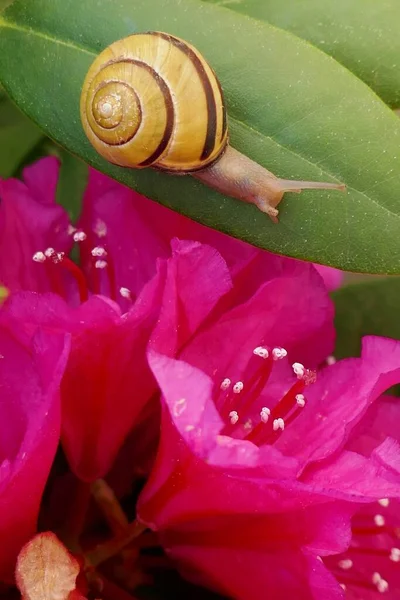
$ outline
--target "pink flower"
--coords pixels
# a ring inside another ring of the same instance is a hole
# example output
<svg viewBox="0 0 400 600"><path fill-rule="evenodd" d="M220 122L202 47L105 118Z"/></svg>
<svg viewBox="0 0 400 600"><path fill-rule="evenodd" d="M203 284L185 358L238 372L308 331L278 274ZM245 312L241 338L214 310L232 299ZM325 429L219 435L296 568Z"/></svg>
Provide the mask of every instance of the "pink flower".
<svg viewBox="0 0 400 600"><path fill-rule="evenodd" d="M46 333L39 330L30 340L26 340L22 332L14 322L0 325L0 428L0 454L1 462L0 509L1 513L0 526L0 581L12 581L15 561L21 547L35 532L41 498L59 440L60 426L60 398L59 387L69 348L69 339L63 335Z"/></svg>
<svg viewBox="0 0 400 600"><path fill-rule="evenodd" d="M159 353L163 340L156 338L148 358L163 394L162 434L156 465L139 502L139 516L144 523L159 533L166 551L177 561L186 577L236 599L287 598L326 600L343 597L336 570L330 571L320 559L346 551L352 539L350 517L364 504L376 507L376 500L400 496L400 454L397 442L386 436L376 441L365 454L350 445L371 405L389 387L400 380L400 343L381 338L364 338L362 358L345 360L325 368L315 376L295 358L301 352L310 359L310 344L301 345L304 332L296 339L307 318L298 306L307 287L299 280L297 292L280 296L276 304L263 302L263 319L249 302L241 312L235 309L205 329L184 348L178 360ZM308 315L308 325L312 327L315 311ZM279 323L284 340L278 342Z"/></svg>

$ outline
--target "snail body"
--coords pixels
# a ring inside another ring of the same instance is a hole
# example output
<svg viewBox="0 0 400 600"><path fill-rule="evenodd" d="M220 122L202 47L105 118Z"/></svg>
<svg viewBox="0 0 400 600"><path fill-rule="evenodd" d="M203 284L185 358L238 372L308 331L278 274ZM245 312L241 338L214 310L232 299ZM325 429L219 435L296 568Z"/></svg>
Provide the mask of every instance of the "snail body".
<svg viewBox="0 0 400 600"><path fill-rule="evenodd" d="M86 135L93 146L106 160L119 166L139 169L149 167L177 174L190 174L224 194L255 204L276 222L278 212L276 208L286 191L299 191L306 188L344 189L342 184L311 182L295 182L280 179L250 159L229 146L226 109L221 85L212 68L194 47L178 37L161 32L147 32L133 35L113 43L98 56L90 68L84 82L81 97L81 119Z"/></svg>

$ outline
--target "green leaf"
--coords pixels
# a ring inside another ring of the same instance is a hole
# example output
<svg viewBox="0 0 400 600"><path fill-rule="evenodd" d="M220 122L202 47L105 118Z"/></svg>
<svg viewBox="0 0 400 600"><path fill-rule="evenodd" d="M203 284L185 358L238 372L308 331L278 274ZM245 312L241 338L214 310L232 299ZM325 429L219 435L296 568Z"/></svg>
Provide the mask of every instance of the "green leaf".
<svg viewBox="0 0 400 600"><path fill-rule="evenodd" d="M42 131L20 112L12 102L3 94L0 97L0 177L5 178L15 175L18 171L21 165L34 149L41 143L44 138Z"/></svg>
<svg viewBox="0 0 400 600"><path fill-rule="evenodd" d="M395 0L238 0L205 0L265 21L292 32L298 36L307 40L334 58L363 80L387 103L394 108L400 107L400 2Z"/></svg>
<svg viewBox="0 0 400 600"><path fill-rule="evenodd" d="M350 284L335 291L332 295L335 303L336 311L335 323L337 334L335 357L340 358L354 356L359 356L362 336L367 335L376 335L400 339L400 320L399 316L400 298L400 278L391 277L389 278L377 278Z"/></svg>
<svg viewBox="0 0 400 600"><path fill-rule="evenodd" d="M198 221L272 251L356 271L400 273L400 245L398 241L400 222L400 121L365 84L325 54L289 33L226 9L196 0L120 0L111 6L109 0L15 0L0 17L0 80L21 108L56 141L97 168L146 195ZM226 94L232 145L267 167L279 176L288 178L344 181L349 187L348 195L337 192L303 192L300 196L287 194L281 205L281 222L276 226L254 207L212 191L190 177L171 176L148 169L136 170L121 169L107 163L98 156L85 137L80 123L79 104L81 88L86 72L94 58L106 45L131 33L150 29L166 31L185 38L201 50L217 72Z"/></svg>
<svg viewBox="0 0 400 600"><path fill-rule="evenodd" d="M63 206L68 210L72 221L75 221L79 215L83 195L87 182L88 174L88 170L87 166L84 162L65 151L61 149L60 153L61 163L61 167L57 190L57 202Z"/></svg>

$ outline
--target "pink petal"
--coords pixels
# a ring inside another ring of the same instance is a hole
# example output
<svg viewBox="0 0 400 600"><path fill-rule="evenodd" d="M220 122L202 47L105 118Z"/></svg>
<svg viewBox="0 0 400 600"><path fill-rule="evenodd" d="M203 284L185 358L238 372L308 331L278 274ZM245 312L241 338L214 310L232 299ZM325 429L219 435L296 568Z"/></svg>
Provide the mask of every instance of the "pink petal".
<svg viewBox="0 0 400 600"><path fill-rule="evenodd" d="M47 157L37 161L37 162L24 168L22 177L32 196L40 204L54 205L58 181L60 165L58 159L54 157Z"/></svg>
<svg viewBox="0 0 400 600"><path fill-rule="evenodd" d="M400 497L400 448L396 441L388 439L376 449L369 459L353 452L344 451L337 457L325 464L315 466L307 471L302 478L304 482L314 486L330 488L337 497L348 497L356 502L370 502L375 499L390 497Z"/></svg>
<svg viewBox="0 0 400 600"><path fill-rule="evenodd" d="M66 251L71 247L67 232L69 221L66 211L60 206L55 204L55 183L58 176L58 162L52 158L45 158L24 171L25 183L12 179L0 181L0 282L12 291L20 290L49 291L53 289L53 285L44 266L36 263L31 259L35 253L52 246L58 251Z"/></svg>
<svg viewBox="0 0 400 600"><path fill-rule="evenodd" d="M18 342L5 326L0 326L0 374L1 388L0 419L1 435L0 456L2 463L0 470L0 509L2 516L0 523L0 580L11 581L16 558L22 546L34 534L41 497L59 440L60 420L59 385L69 350L68 340L62 335L49 334L38 330L29 344L25 346Z"/></svg>
<svg viewBox="0 0 400 600"><path fill-rule="evenodd" d="M178 240L173 240L172 245L173 254L167 265L167 278L159 320L151 340L151 347L169 355L174 355L179 348L189 340L203 322L210 314L218 302L231 288L231 279L225 263L217 251L210 247L194 242L182 242Z"/></svg>
<svg viewBox="0 0 400 600"><path fill-rule="evenodd" d="M342 590L335 579L321 562L315 558L288 548L268 553L259 552L248 549L242 549L238 552L236 548L228 546L222 547L201 547L190 545L174 547L169 553L180 564L183 574L192 581L209 587L229 597L239 600L280 600L285 599L308 600L340 600L344 598Z"/></svg>

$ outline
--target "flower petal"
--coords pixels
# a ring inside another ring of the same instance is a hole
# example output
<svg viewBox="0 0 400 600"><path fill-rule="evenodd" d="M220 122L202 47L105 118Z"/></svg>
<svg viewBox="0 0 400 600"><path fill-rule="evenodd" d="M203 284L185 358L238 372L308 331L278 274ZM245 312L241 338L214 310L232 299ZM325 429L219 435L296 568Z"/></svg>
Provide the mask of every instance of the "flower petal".
<svg viewBox="0 0 400 600"><path fill-rule="evenodd" d="M59 440L60 420L59 386L69 349L68 339L63 335L45 333L38 330L28 345L23 345L14 337L13 332L3 325L0 329L0 372L1 392L0 415L1 433L0 458L2 462L0 469L0 509L2 516L0 523L0 580L11 580L16 557L21 547L34 534L41 497Z"/></svg>
<svg viewBox="0 0 400 600"><path fill-rule="evenodd" d="M191 545L174 547L169 554L182 565L182 572L188 579L216 590L228 597L240 600L280 600L285 599L308 600L343 600L343 592L336 580L318 559L296 551L264 553L248 550L238 552L236 548L227 546L221 548L200 547Z"/></svg>
<svg viewBox="0 0 400 600"><path fill-rule="evenodd" d="M25 183L12 179L0 181L0 282L12 291L20 290L51 291L53 288L47 272L42 265L36 263L31 259L35 253L52 246L58 251L68 251L71 245L67 232L69 221L67 214L63 208L55 203L55 182L58 176L58 162L53 158L46 158L24 171Z"/></svg>

